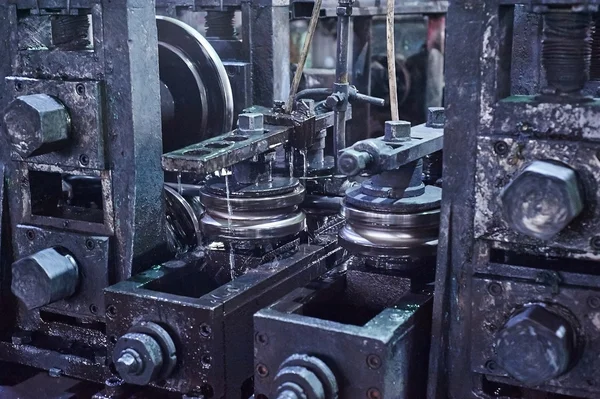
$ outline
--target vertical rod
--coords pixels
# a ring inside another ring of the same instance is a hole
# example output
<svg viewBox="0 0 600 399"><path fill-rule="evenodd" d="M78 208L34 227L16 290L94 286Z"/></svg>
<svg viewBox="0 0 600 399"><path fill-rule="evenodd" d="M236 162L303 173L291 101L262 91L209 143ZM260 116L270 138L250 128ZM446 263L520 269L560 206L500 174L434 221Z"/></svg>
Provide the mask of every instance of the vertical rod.
<svg viewBox="0 0 600 399"><path fill-rule="evenodd" d="M348 75L348 58L349 36L349 25L352 6L352 2L347 0L339 0L338 6L337 37L336 87L346 86L346 90L349 86ZM338 164L337 160L339 152L346 147L346 116L348 101L348 89L340 99L340 103L334 110L334 157L337 168Z"/></svg>
<svg viewBox="0 0 600 399"><path fill-rule="evenodd" d="M386 28L388 72L389 86L391 117L391 121L399 121L399 116L397 92L395 54L395 43L394 26L395 20L394 16L395 4L395 0L387 0Z"/></svg>

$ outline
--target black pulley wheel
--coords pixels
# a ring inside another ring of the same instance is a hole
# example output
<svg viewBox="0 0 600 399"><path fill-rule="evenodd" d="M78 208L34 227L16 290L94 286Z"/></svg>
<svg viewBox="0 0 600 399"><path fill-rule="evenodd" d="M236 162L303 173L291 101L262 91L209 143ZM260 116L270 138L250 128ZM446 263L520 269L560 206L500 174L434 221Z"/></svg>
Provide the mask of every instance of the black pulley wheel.
<svg viewBox="0 0 600 399"><path fill-rule="evenodd" d="M156 16L159 46L159 62L161 85L162 130L163 134L163 152L167 153L186 146L215 136L231 130L233 119L233 99L231 86L224 66L216 52L205 38L197 31L185 23L169 17Z"/></svg>

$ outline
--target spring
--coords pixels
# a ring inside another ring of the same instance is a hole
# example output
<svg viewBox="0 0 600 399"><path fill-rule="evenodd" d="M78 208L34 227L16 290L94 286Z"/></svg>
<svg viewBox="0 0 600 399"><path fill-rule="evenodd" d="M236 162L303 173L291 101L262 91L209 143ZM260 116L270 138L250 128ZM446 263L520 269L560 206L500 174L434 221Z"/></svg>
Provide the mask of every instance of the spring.
<svg viewBox="0 0 600 399"><path fill-rule="evenodd" d="M555 12L550 12L544 15L544 27L542 47L542 60L547 76L548 85L559 93L575 93L581 90L589 79L592 50L592 42L593 22L591 13Z"/></svg>
<svg viewBox="0 0 600 399"><path fill-rule="evenodd" d="M215 38L227 40L230 39L236 39L236 34L234 25L235 11L208 11L206 15L206 36L209 38Z"/></svg>

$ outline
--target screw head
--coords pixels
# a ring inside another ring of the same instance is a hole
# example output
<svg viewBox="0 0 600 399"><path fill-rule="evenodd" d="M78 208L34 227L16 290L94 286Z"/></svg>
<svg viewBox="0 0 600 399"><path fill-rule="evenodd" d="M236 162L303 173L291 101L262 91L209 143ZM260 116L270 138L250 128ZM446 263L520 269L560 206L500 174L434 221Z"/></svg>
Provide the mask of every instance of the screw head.
<svg viewBox="0 0 600 399"><path fill-rule="evenodd" d="M494 296L498 296L502 294L503 290L502 286L498 283L497 282L493 282L488 285L488 291L490 295Z"/></svg>
<svg viewBox="0 0 600 399"><path fill-rule="evenodd" d="M382 395L380 391L376 388L370 388L367 392L367 398L370 399L381 399L382 397Z"/></svg>
<svg viewBox="0 0 600 399"><path fill-rule="evenodd" d="M325 104L329 109L335 109L343 100L342 95L339 93L334 93L327 97Z"/></svg>
<svg viewBox="0 0 600 399"><path fill-rule="evenodd" d="M385 124L384 137L384 141L389 142L401 142L410 140L411 130L411 123L407 121L386 121Z"/></svg>
<svg viewBox="0 0 600 399"><path fill-rule="evenodd" d="M259 363L256 368L258 376L262 378L264 378L268 376L269 375L269 371L266 365Z"/></svg>
<svg viewBox="0 0 600 399"><path fill-rule="evenodd" d="M381 359L379 356L372 354L367 356L367 364L369 368L374 369L378 369L381 367L382 363Z"/></svg>
<svg viewBox="0 0 600 399"><path fill-rule="evenodd" d="M132 350L129 350L124 352L119 358L116 363L117 369L128 374L133 374L138 375L142 368L141 360L138 353Z"/></svg>
<svg viewBox="0 0 600 399"><path fill-rule="evenodd" d="M510 146L504 141L499 141L495 142L493 147L494 151L497 155L502 156L507 155L510 149Z"/></svg>

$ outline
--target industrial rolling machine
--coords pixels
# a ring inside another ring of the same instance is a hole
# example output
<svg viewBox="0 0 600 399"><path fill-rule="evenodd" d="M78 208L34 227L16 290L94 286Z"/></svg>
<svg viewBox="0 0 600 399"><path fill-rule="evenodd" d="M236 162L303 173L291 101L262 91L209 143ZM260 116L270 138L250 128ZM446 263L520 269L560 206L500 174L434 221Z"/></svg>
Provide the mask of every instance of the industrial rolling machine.
<svg viewBox="0 0 600 399"><path fill-rule="evenodd" d="M14 1L0 6L0 36L12 38L2 44L4 56L0 65L0 107L2 111L1 203L2 309L0 360L44 370L51 374L100 384L95 397L110 398L128 395L247 397L252 393L253 355L252 314L296 287L306 283L337 263L342 251L337 245L336 233L343 220L335 218L307 238L305 216L300 207L306 191L295 177L273 175L274 150L284 145L303 149L313 146L318 133L333 126L334 112L316 114L309 104L298 102L293 113L257 107L239 116L237 129L231 130L233 111L231 88L224 68L211 46L192 28L170 17L155 17L154 5L89 1L72 2L42 1Z"/></svg>
<svg viewBox="0 0 600 399"><path fill-rule="evenodd" d="M432 303L432 293L439 224L441 188L423 184L422 158L441 149L443 141L444 109L430 109L428 124L411 128L410 123L402 121L386 122L385 137L361 141L342 151L338 160L340 171L348 176L367 174L359 186L348 190L342 204L346 224L339 232L339 243L351 255L350 259L304 287L296 290L255 315L255 398L304 398L318 399L349 398L416 398L425 396Z"/></svg>

